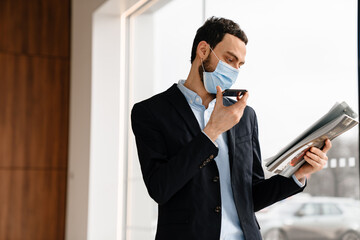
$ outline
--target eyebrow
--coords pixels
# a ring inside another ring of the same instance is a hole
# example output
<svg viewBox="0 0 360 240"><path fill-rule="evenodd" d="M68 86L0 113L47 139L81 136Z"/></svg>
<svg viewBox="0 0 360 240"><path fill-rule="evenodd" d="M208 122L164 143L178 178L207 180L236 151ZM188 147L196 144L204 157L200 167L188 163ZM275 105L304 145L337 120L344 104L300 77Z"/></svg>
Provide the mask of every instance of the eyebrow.
<svg viewBox="0 0 360 240"><path fill-rule="evenodd" d="M232 56L238 61L239 61L239 59L234 53L230 51L226 51L226 53ZM240 62L241 66L242 65L246 62Z"/></svg>

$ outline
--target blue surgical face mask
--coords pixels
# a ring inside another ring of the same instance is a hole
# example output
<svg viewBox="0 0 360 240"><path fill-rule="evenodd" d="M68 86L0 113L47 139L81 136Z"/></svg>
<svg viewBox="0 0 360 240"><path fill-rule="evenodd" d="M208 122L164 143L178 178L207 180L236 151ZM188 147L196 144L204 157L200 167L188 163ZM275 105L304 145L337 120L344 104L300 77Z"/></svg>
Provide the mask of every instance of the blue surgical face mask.
<svg viewBox="0 0 360 240"><path fill-rule="evenodd" d="M202 62L203 72L203 78L204 86L207 92L214 94L216 94L217 93L216 86L220 86L222 90L225 90L230 88L235 82L237 78L239 71L239 70L220 60L216 55L210 47L210 49L214 54L219 61L215 70L216 71L210 72L206 72Z"/></svg>

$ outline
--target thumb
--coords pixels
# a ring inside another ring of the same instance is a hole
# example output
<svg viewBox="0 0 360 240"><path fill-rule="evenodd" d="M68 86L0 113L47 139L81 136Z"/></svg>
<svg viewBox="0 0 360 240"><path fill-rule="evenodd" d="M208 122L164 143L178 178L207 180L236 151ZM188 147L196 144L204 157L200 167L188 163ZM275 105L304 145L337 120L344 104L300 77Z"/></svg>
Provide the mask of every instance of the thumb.
<svg viewBox="0 0 360 240"><path fill-rule="evenodd" d="M216 104L214 105L218 105L222 106L223 104L223 97L222 90L220 86L218 86L216 87L217 91L216 98Z"/></svg>
<svg viewBox="0 0 360 240"><path fill-rule="evenodd" d="M331 142L328 138L325 142L325 145L322 150L324 153L327 153L332 146Z"/></svg>

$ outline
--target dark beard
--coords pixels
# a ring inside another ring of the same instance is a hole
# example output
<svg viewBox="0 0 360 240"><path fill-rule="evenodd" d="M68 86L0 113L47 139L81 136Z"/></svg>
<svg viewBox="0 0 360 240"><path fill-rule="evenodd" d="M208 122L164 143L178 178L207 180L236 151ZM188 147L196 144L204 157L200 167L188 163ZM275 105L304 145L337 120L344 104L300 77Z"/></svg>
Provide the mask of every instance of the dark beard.
<svg viewBox="0 0 360 240"><path fill-rule="evenodd" d="M210 65L210 56L212 55L210 55L203 61L203 65L204 66L200 65L198 69L201 81L203 82L203 75L204 69L203 71L203 66L206 72L212 72L216 69L212 69Z"/></svg>

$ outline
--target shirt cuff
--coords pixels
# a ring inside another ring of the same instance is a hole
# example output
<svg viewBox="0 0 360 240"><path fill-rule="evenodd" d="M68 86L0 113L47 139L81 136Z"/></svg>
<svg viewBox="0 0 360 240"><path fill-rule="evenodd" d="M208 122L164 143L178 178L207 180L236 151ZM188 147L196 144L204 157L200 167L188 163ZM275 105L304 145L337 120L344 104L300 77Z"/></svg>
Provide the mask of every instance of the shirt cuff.
<svg viewBox="0 0 360 240"><path fill-rule="evenodd" d="M307 180L306 177L304 183L300 182L296 177L294 173L292 176L293 179L300 188L301 186L301 188L305 186Z"/></svg>
<svg viewBox="0 0 360 240"><path fill-rule="evenodd" d="M202 133L207 137L208 137L208 138L212 143L213 141L213 143L218 149L218 144L211 139L202 129Z"/></svg>

